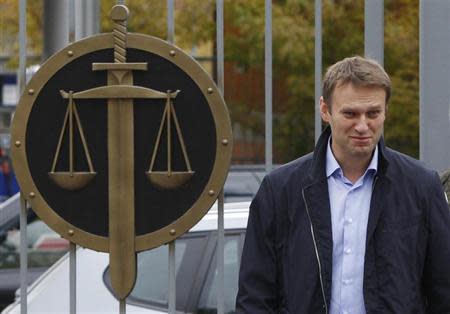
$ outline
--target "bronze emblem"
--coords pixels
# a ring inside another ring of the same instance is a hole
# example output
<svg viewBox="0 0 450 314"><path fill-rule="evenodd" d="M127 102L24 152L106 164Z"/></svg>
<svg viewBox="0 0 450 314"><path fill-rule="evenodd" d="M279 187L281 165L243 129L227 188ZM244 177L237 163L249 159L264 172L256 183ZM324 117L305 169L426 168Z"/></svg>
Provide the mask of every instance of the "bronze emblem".
<svg viewBox="0 0 450 314"><path fill-rule="evenodd" d="M226 105L215 85L204 70L190 57L176 47L156 38L147 35L127 33L128 8L117 4L110 13L115 25L112 33L98 35L73 43L50 58L32 78L20 100L12 125L12 139L16 143L12 152L15 169L22 191L35 211L47 224L64 237L84 247L110 253L111 282L117 298L123 299L132 291L136 275L136 252L153 248L173 240L188 230L201 219L214 202L225 181L231 157L231 128Z"/></svg>

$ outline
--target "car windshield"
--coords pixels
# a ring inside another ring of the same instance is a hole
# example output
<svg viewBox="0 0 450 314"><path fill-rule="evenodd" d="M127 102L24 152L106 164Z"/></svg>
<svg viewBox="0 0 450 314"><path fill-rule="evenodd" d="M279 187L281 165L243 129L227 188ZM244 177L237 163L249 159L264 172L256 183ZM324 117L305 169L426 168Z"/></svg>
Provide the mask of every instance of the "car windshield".
<svg viewBox="0 0 450 314"><path fill-rule="evenodd" d="M237 202L251 201L255 195L258 190L264 176L266 173L258 168L252 169L242 168L238 168L234 167L228 174L228 176L224 186L224 199L226 203Z"/></svg>
<svg viewBox="0 0 450 314"><path fill-rule="evenodd" d="M208 314L217 312L217 294L218 276L216 256L216 245L217 241L216 232L198 232L187 234L176 241L175 259L176 277L176 306L178 311L190 313ZM126 303L165 311L168 307L169 290L168 285L169 280L168 269L168 246L164 245L158 248L138 254L138 272L135 286ZM243 230L226 232L224 251L225 263L224 283L225 287L224 301L225 305L225 313L234 313L238 282L238 273L240 256L244 234ZM105 283L111 291L108 268L103 275Z"/></svg>

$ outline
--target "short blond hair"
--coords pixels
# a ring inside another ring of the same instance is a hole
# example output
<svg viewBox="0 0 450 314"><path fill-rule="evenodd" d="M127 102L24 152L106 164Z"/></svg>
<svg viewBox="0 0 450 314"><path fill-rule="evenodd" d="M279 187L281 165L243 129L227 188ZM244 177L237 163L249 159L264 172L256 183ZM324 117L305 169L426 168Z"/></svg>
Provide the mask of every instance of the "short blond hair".
<svg viewBox="0 0 450 314"><path fill-rule="evenodd" d="M386 106L391 96L391 81L388 75L380 64L374 60L358 56L346 58L332 65L327 70L323 82L323 97L325 102L330 106L332 105L332 95L335 88L350 83L357 87L380 87L384 89L386 94Z"/></svg>

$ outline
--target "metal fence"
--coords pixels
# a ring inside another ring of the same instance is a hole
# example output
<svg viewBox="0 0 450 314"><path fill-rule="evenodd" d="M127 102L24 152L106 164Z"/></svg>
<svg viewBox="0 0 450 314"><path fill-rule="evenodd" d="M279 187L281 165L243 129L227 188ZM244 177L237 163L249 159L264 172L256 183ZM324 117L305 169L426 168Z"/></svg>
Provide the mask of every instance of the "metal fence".
<svg viewBox="0 0 450 314"><path fill-rule="evenodd" d="M440 170L450 165L450 146L449 141L450 129L449 82L450 84L449 63L450 49L447 31L449 25L450 5L448 1L429 1L421 0L420 5L420 40L421 44L420 59L420 107L421 111L420 130L420 144L421 158ZM272 169L272 0L265 0L265 143L265 167L267 172ZM383 63L384 57L384 0L365 0L365 54ZM321 130L321 122L318 106L321 93L322 59L322 0L315 0L315 137L317 141ZM219 197L217 254L218 286L217 313L224 313L224 201L222 192ZM20 233L21 241L20 259L21 263L20 273L21 279L20 292L22 313L27 313L27 249L26 245L27 231L27 206L25 198L21 197ZM224 82L224 0L216 0L217 84L223 95L225 89ZM26 54L26 0L20 0L19 7L20 28L19 33L19 86L21 92L24 88L25 82ZM169 313L176 313L175 278L175 242L169 243ZM76 313L76 244L70 244L70 313ZM75 0L69 0L68 8L69 24L67 37L69 42L76 40ZM168 41L174 43L175 34L174 19L174 0L167 0L167 17ZM120 305L120 313L125 313L126 305L124 301ZM441 120L442 111L446 113ZM126 2L118 0L118 4ZM431 48L437 45L439 49ZM438 133L441 138L435 138ZM443 60L442 56L448 58Z"/></svg>

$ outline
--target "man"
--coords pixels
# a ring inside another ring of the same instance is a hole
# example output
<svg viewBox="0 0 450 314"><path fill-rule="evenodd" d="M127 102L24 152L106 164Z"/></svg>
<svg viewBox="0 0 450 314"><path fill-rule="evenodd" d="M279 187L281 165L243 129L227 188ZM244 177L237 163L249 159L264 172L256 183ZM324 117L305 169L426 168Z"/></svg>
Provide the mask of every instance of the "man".
<svg viewBox="0 0 450 314"><path fill-rule="evenodd" d="M265 178L251 206L241 264L237 302L237 313L298 313L302 314L329 313L333 314L396 313L450 313L450 215L438 176L435 172L427 169L418 161L384 146L382 135L387 105L391 92L391 82L383 68L375 62L361 57L345 58L329 68L324 78L323 95L320 101L321 118L329 125L321 136L313 152L275 170Z"/></svg>

